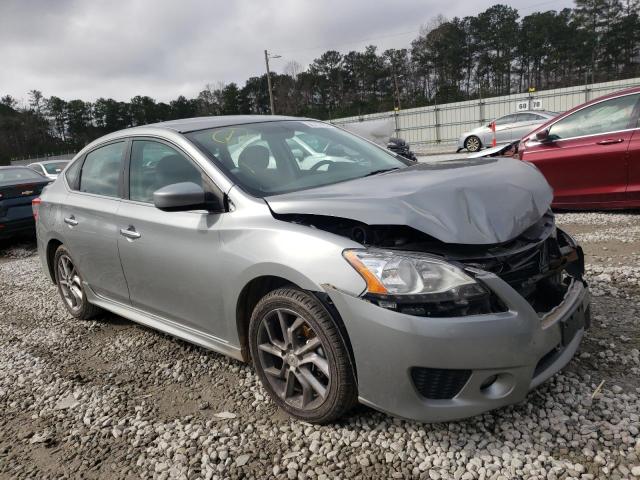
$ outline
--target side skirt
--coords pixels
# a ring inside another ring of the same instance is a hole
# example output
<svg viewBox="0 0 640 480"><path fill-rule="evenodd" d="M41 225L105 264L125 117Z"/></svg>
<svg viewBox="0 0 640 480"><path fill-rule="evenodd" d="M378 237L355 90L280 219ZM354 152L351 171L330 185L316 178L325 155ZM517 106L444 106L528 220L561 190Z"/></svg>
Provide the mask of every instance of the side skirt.
<svg viewBox="0 0 640 480"><path fill-rule="evenodd" d="M110 300L95 293L87 283L83 282L84 289L89 302L113 313L145 326L171 335L200 346L228 356L240 361L243 361L241 349L221 339L206 333L164 318L150 314L134 307Z"/></svg>

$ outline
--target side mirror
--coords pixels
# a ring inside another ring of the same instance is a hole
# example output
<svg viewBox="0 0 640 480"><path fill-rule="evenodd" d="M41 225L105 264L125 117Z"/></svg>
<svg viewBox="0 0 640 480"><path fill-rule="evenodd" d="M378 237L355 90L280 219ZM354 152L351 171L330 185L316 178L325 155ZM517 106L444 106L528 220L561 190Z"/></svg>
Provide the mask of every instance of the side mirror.
<svg viewBox="0 0 640 480"><path fill-rule="evenodd" d="M154 206L159 209L165 211L186 211L200 209L204 209L212 211L222 211L221 203L218 198L212 195L207 195L202 187L192 182L182 182L168 185L157 190L153 194Z"/></svg>
<svg viewBox="0 0 640 480"><path fill-rule="evenodd" d="M538 131L535 136L537 141L541 142L542 143L546 143L551 142L549 129L543 129L545 130Z"/></svg>

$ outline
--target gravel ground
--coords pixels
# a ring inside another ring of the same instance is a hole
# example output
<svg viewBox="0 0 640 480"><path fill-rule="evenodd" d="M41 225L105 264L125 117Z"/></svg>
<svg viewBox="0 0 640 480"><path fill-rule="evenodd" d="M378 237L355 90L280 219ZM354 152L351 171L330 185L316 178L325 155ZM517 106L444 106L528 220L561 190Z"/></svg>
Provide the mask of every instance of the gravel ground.
<svg viewBox="0 0 640 480"><path fill-rule="evenodd" d="M0 246L0 478L289 478L306 478L549 479L640 478L640 336L638 332L640 312L640 214L559 214L558 222L584 242L593 294L594 323L577 356L564 371L533 392L522 403L464 421L438 424L423 424L399 420L360 406L340 423L317 427L291 419L272 406L251 367L109 314L90 322L74 321L65 312L54 287L45 279L31 243Z"/></svg>

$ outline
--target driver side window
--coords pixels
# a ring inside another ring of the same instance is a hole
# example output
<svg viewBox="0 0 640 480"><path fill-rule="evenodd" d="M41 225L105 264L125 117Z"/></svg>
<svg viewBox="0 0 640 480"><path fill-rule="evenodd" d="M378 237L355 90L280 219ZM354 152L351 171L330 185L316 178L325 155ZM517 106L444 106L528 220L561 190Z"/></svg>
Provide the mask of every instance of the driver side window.
<svg viewBox="0 0 640 480"><path fill-rule="evenodd" d="M153 193L160 188L171 184L185 182L192 182L204 188L202 173L193 163L177 150L159 142L144 140L133 140L130 167L129 196L131 200L148 203L153 203Z"/></svg>
<svg viewBox="0 0 640 480"><path fill-rule="evenodd" d="M640 97L640 93L607 100L584 108L566 117L552 125L549 130L549 135L551 139L555 140L585 136L617 131L632 128L631 122L634 109Z"/></svg>

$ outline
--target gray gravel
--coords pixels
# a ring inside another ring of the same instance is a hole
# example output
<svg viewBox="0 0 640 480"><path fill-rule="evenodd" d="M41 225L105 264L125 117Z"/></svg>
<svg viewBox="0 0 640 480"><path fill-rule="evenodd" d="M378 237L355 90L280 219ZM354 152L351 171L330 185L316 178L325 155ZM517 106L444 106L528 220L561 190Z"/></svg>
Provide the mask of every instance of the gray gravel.
<svg viewBox="0 0 640 480"><path fill-rule="evenodd" d="M341 478L511 479L580 479L640 477L640 338L638 331L640 312L640 249L637 242L624 242L640 225L640 215L618 214L561 214L558 221L578 236L620 227L617 237L585 239L589 277L594 293L594 324L578 355L564 371L529 395L525 402L464 421L429 425L400 420L360 407L340 423L319 427L293 420L273 407L250 367L108 314L92 322L75 321L66 314L52 285L46 281L31 245L2 247L0 267L0 478L259 478L318 479Z"/></svg>

